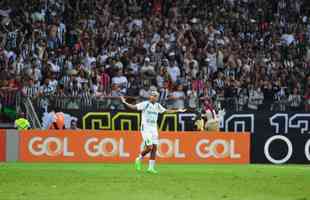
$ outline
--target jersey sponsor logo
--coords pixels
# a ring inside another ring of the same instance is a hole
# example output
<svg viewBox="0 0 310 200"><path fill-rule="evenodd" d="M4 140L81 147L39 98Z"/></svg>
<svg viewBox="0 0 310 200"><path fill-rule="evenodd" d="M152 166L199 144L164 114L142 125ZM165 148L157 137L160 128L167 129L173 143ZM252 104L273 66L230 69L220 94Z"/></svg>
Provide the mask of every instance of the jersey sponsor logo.
<svg viewBox="0 0 310 200"><path fill-rule="evenodd" d="M153 115L157 115L158 113L154 111L147 111L147 114Z"/></svg>
<svg viewBox="0 0 310 200"><path fill-rule="evenodd" d="M147 119L146 122L148 123L155 124L156 122L156 120Z"/></svg>

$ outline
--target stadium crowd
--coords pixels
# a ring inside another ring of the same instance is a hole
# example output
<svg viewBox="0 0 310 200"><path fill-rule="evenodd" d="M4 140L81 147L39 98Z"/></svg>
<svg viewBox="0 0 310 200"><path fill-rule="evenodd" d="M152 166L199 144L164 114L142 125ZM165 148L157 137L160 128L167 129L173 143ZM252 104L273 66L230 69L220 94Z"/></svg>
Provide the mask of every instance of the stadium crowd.
<svg viewBox="0 0 310 200"><path fill-rule="evenodd" d="M34 98L50 96L59 98L68 96L81 98L86 100L110 97L128 96L138 101L147 98L150 90L158 90L160 94L159 101L168 108L187 108L196 110L202 101L211 100L217 105L219 101L226 109L249 110L293 110L310 111L310 2L306 0L273 0L267 1L251 0L74 0L1 0L0 5L0 17L1 21L0 32L0 89L15 88L22 90L24 95ZM112 103L111 108L122 109L122 103Z"/></svg>

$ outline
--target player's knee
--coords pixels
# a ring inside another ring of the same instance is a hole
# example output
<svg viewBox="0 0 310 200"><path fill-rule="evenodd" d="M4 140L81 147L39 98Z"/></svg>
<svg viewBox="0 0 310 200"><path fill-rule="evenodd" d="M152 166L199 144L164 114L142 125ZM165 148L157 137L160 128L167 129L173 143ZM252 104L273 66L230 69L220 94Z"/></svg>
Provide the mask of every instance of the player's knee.
<svg viewBox="0 0 310 200"><path fill-rule="evenodd" d="M146 147L148 151L152 151L153 147L152 145L149 145Z"/></svg>

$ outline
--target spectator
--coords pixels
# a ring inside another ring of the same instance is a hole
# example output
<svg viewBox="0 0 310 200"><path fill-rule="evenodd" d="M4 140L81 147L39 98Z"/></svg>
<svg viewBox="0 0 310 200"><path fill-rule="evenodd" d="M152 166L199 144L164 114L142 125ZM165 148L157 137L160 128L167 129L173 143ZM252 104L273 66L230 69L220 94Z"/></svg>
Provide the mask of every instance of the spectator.
<svg viewBox="0 0 310 200"><path fill-rule="evenodd" d="M199 103L198 95L197 91L196 91L191 88L187 91L188 103L189 110L190 108L192 111L196 111L198 109Z"/></svg>
<svg viewBox="0 0 310 200"><path fill-rule="evenodd" d="M163 88L164 87L164 83L167 79L167 70L163 67L162 66L159 70L159 73L156 78L156 83L159 88Z"/></svg>
<svg viewBox="0 0 310 200"><path fill-rule="evenodd" d="M260 105L261 105L264 99L264 95L263 92L262 92L260 87L257 87L256 89L252 86L250 86L249 95L249 97L248 108L252 110L258 110Z"/></svg>
<svg viewBox="0 0 310 200"><path fill-rule="evenodd" d="M207 55L206 61L208 62L208 71L210 76L211 76L215 73L217 72L217 56L214 48L212 47L208 50ZM209 38L213 38L213 36L210 36L214 34L211 33L210 35Z"/></svg>
<svg viewBox="0 0 310 200"><path fill-rule="evenodd" d="M191 78L196 78L199 70L199 65L198 61L194 59L192 53L188 52L185 54L184 63L185 73L188 74L190 73L191 74Z"/></svg>
<svg viewBox="0 0 310 200"><path fill-rule="evenodd" d="M150 86L148 82L149 81L144 81L142 87L139 92L139 95L140 99L144 100L148 99L149 95L149 92Z"/></svg>
<svg viewBox="0 0 310 200"><path fill-rule="evenodd" d="M140 81L137 79L136 78L134 75L130 75L132 76L129 76L128 85L127 95L130 96L135 97L139 95Z"/></svg>
<svg viewBox="0 0 310 200"><path fill-rule="evenodd" d="M41 81L42 79L42 73L40 69L34 64L36 63L33 63L30 69L29 67L26 72L27 76L33 78L35 82L36 81Z"/></svg>
<svg viewBox="0 0 310 200"><path fill-rule="evenodd" d="M305 98L305 110L306 112L310 112L310 87L308 87L307 91L304 98Z"/></svg>
<svg viewBox="0 0 310 200"><path fill-rule="evenodd" d="M278 106L278 110L281 111L285 111L286 109L286 93L285 89L286 89L285 87L281 87L280 90L279 88L275 95L275 98L277 102Z"/></svg>
<svg viewBox="0 0 310 200"><path fill-rule="evenodd" d="M299 110L299 109L301 105L301 96L298 92L298 89L296 88L294 88L292 94L289 95L288 99L288 103L291 110L291 111L295 111Z"/></svg>
<svg viewBox="0 0 310 200"><path fill-rule="evenodd" d="M120 110L124 109L123 105L120 100L119 97L123 96L123 94L119 85L114 83L112 84L111 97L113 97L113 99L112 100L109 108L113 110L117 110L120 109Z"/></svg>
<svg viewBox="0 0 310 200"><path fill-rule="evenodd" d="M32 98L37 97L40 91L40 84L36 83L35 82L33 79L29 78L29 81L28 79L26 86L25 84L22 90L24 94L25 95Z"/></svg>
<svg viewBox="0 0 310 200"><path fill-rule="evenodd" d="M146 79L153 79L155 76L156 75L154 67L150 62L150 58L148 57L146 57L145 60L144 64L141 69L141 73L142 77L144 77Z"/></svg>
<svg viewBox="0 0 310 200"><path fill-rule="evenodd" d="M41 86L40 91L41 95L46 96L48 96L54 93L55 92L54 88L50 85L50 80L51 79L47 78L44 80L44 84Z"/></svg>
<svg viewBox="0 0 310 200"><path fill-rule="evenodd" d="M91 106L92 104L92 99L91 101L92 94L90 89L87 83L85 81L82 85L82 86L79 92L79 97L81 98L81 102L83 106Z"/></svg>
<svg viewBox="0 0 310 200"><path fill-rule="evenodd" d="M274 102L274 98L275 94L273 88L272 89L272 84L269 82L265 82L264 84L263 91L264 97L264 101L263 110L269 111L272 110L273 102Z"/></svg>
<svg viewBox="0 0 310 200"><path fill-rule="evenodd" d="M70 129L73 130L80 130L78 127L77 122L79 121L77 119L73 118L71 121L70 125Z"/></svg>
<svg viewBox="0 0 310 200"><path fill-rule="evenodd" d="M223 75L224 77L223 73L220 72L220 74L219 72L216 79L214 79L214 85L216 89L221 89L219 90L224 89L224 84L225 86Z"/></svg>
<svg viewBox="0 0 310 200"><path fill-rule="evenodd" d="M126 77L126 76L123 75L122 69L118 69L117 72L116 77L115 75L112 79L112 84L114 84L118 85L119 88L123 95L125 95L127 93L128 81Z"/></svg>
<svg viewBox="0 0 310 200"><path fill-rule="evenodd" d="M170 94L169 87L169 83L170 82L166 81L163 83L163 87L161 88L160 89L159 101L161 105L166 106L169 104L168 99L168 95Z"/></svg>
<svg viewBox="0 0 310 200"><path fill-rule="evenodd" d="M141 67L139 61L138 63L138 58L137 56L133 56L133 57L129 64L129 68L131 73L137 76L139 73L141 69L140 69ZM154 69L152 67L151 71L153 72Z"/></svg>
<svg viewBox="0 0 310 200"><path fill-rule="evenodd" d="M124 95L136 94L141 82L148 81L159 89L165 91L165 81L170 81L175 86L182 80L187 91L184 98L194 102L193 94L202 95L207 81L208 86L216 91L212 99L224 101L228 105L238 104L237 108L243 108L246 103L259 109L273 109L284 110L289 97L286 93L288 89L297 87L300 96L306 96L309 73L309 48L310 36L308 24L309 20L306 0L296 0L293 5L284 1L217 1L177 1L173 3L169 1L125 1L95 0L91 3L87 1L68 1L52 0L43 6L42 1L27 0L1 2L3 8L0 18L0 66L1 86L9 86L8 80L17 86L21 84L17 77L22 77L26 82L24 89L31 97L35 92L30 92L34 86L44 88L44 95L54 95L56 89L62 83L66 94L77 96L81 91L88 90L93 94L106 96L110 95L113 86L113 96L119 90ZM145 99L148 89L139 91L141 97ZM258 86L248 91L247 85ZM297 86L297 80L305 80ZM28 82L28 78L33 79L33 83ZM257 87L263 88L261 93ZM261 105L263 92L264 99ZM253 98L259 97L260 101ZM228 109L234 109L233 105Z"/></svg>
<svg viewBox="0 0 310 200"><path fill-rule="evenodd" d="M169 100L173 100L171 106L174 109L184 109L185 107L185 94L183 90L183 85L179 84L176 89L177 90L171 93L170 94L168 98Z"/></svg>
<svg viewBox="0 0 310 200"><path fill-rule="evenodd" d="M173 52L169 54L171 61L170 59L169 68L168 66L167 71L170 77L172 82L175 83L176 83L176 82L181 75L181 72L175 60L174 59L175 54Z"/></svg>
<svg viewBox="0 0 310 200"><path fill-rule="evenodd" d="M110 91L110 76L107 72L107 70L103 67L101 67L100 70L99 75L100 73L100 80L99 78L100 83L99 88L101 89L98 89L104 93L102 94L108 94Z"/></svg>
<svg viewBox="0 0 310 200"><path fill-rule="evenodd" d="M121 89L119 85L120 84L112 83L112 87L111 94L112 97L118 97L123 96L122 91L121 93Z"/></svg>
<svg viewBox="0 0 310 200"><path fill-rule="evenodd" d="M249 94L248 93L247 88L240 88L240 91L238 93L238 111L244 111L245 107L245 105L249 104L248 103Z"/></svg>
<svg viewBox="0 0 310 200"><path fill-rule="evenodd" d="M235 98L237 95L237 88L235 87L235 83L230 81L231 80L226 80L226 81L224 89L225 106L226 109L235 109L233 108L237 106L236 98Z"/></svg>

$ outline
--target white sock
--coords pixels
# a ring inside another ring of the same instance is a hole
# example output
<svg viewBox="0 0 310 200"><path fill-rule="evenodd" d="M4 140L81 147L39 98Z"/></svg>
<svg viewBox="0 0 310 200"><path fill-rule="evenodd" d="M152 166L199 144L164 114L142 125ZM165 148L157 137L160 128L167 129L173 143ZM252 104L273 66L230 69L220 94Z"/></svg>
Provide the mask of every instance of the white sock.
<svg viewBox="0 0 310 200"><path fill-rule="evenodd" d="M139 154L139 156L135 159L138 160L143 160L143 158L141 154Z"/></svg>
<svg viewBox="0 0 310 200"><path fill-rule="evenodd" d="M155 164L155 160L149 160L149 167L150 169L154 169Z"/></svg>

